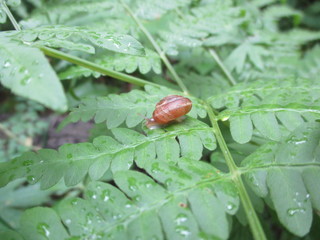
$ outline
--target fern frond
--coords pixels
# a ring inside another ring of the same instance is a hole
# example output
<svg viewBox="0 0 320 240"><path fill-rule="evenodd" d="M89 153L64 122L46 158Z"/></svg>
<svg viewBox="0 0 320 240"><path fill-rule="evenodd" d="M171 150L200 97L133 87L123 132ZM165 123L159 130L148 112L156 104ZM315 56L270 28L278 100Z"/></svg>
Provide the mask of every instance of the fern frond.
<svg viewBox="0 0 320 240"><path fill-rule="evenodd" d="M239 42L235 36L238 32L233 32L247 19L241 15L241 9L237 7L233 7L232 1L216 1L213 3L205 3L196 8L194 8L188 13L184 13L183 19L177 19L169 25L169 29L158 33L163 40L162 44L164 49L171 51L179 46L189 47L206 46L217 46L229 43Z"/></svg>
<svg viewBox="0 0 320 240"><path fill-rule="evenodd" d="M27 180L33 183L40 180L42 189L54 186L62 177L68 187L79 183L88 172L90 177L95 180L100 179L110 167L113 172L129 169L135 160L139 167L145 168L148 163L156 158L162 161L176 162L180 156L187 157L194 159L200 159L202 154L203 146L211 150L216 149L216 142L211 128L205 124L195 119L188 118L183 123L170 125L165 129L161 129L154 131L150 131L148 137L132 130L126 129L112 129L115 139L105 136L97 138L92 143L68 144L61 146L58 151L47 149L40 150L36 153L29 152L19 157L12 161L0 164L0 185L2 186L17 178L27 177Z"/></svg>
<svg viewBox="0 0 320 240"><path fill-rule="evenodd" d="M149 20L153 20L161 18L162 16L168 12L176 9L180 7L188 6L192 1L193 0L156 0L152 1L150 0L146 1L142 0L131 0L130 2L130 6L135 13L139 18Z"/></svg>
<svg viewBox="0 0 320 240"><path fill-rule="evenodd" d="M320 136L320 123L308 123L300 126L290 135L280 142L271 142L264 145L252 154L247 157L242 163L243 170L247 182L253 191L260 197L272 199L272 207L276 211L280 221L289 231L298 236L303 236L308 233L312 222L312 207L319 212L320 206L320 193L318 187L318 183L320 179L320 150L319 146Z"/></svg>
<svg viewBox="0 0 320 240"><path fill-rule="evenodd" d="M230 231L228 224L228 215L233 215L239 207L239 199L234 185L227 174L217 173L217 170L207 163L180 158L178 167L161 161L153 162L149 172L154 179L136 171L121 171L113 175L118 188L102 182L91 182L85 192L85 199L71 198L63 200L57 208L57 213L53 210L44 208L36 208L26 211L22 219L21 233L24 237L44 235L46 231L40 231L36 228L41 222L45 230L49 231L52 237L65 237L78 237L83 239L94 236L110 239L134 239L138 238L147 239L197 239L201 237L227 239ZM63 226L59 218L62 220L68 231ZM166 178L160 173L166 172ZM163 184L158 184L155 180Z"/></svg>
<svg viewBox="0 0 320 240"><path fill-rule="evenodd" d="M28 19L21 21L21 25L22 25L24 29L33 28L45 25L49 25L60 24L72 26L87 25L85 24L92 23L102 21L108 16L114 16L118 14L120 9L118 4L114 4L112 1L98 0L93 1L89 0L80 0L70 1L50 0L45 3L41 4L41 7L32 12L32 13Z"/></svg>
<svg viewBox="0 0 320 240"><path fill-rule="evenodd" d="M50 189L44 191L40 189L40 184L31 185L23 187L21 185L25 182L21 178L20 180L16 180L10 183L6 186L0 189L0 216L1 222L5 222L7 226L13 229L18 229L21 215L23 212L23 208L30 208L48 202L50 199L50 195L58 190L62 190L61 193L68 188L60 184ZM1 239L11 239L9 238L0 238Z"/></svg>
<svg viewBox="0 0 320 240"><path fill-rule="evenodd" d="M145 74L153 70L156 74L160 74L162 70L161 67L161 63L159 55L153 51L145 48L145 56L136 56L120 54L110 55L100 54L100 56L94 56L93 61L97 64L103 67L117 71L124 71L128 73L132 73L138 69L140 73ZM70 79L79 78L84 76L87 77L92 75L96 78L100 76L100 73L91 70L80 66L71 66L59 74L60 79Z"/></svg>
<svg viewBox="0 0 320 240"><path fill-rule="evenodd" d="M50 108L59 111L66 111L67 107L66 98L64 94L62 86L56 74L51 67L42 52L38 49L30 47L20 44L0 35L0 56L1 54L0 63L0 82L6 87L16 94L23 96L41 103ZM48 91L48 84L50 87L50 91Z"/></svg>
<svg viewBox="0 0 320 240"><path fill-rule="evenodd" d="M123 35L91 30L83 27L73 27L54 25L56 26L48 26L25 30L11 33L10 36L28 45L53 47L58 48L66 48L72 50L79 50L90 53L95 53L95 49L92 45L116 52L137 55L144 55L144 48L139 42L132 37L127 35ZM75 38L79 38L83 41L89 42L90 44L75 42Z"/></svg>
<svg viewBox="0 0 320 240"><path fill-rule="evenodd" d="M159 88L146 86L144 91L138 90L134 90L128 93L117 95L110 95L107 97L92 98L84 100L78 108L73 109L68 117L62 122L61 127L71 122L82 121L88 121L93 118L96 123L100 123L106 121L108 128L113 128L118 126L124 122L130 128L135 126L144 120L144 116L151 117L153 110L154 112L155 105L159 100L168 95L176 94L181 95L181 93L163 87ZM188 115L195 117L199 116L203 118L207 115L203 105L199 101L198 99L190 97L193 102L193 106L192 109Z"/></svg>
<svg viewBox="0 0 320 240"><path fill-rule="evenodd" d="M205 76L191 72L190 73L182 75L186 85L192 94L197 97L204 99L209 98L209 97L218 95L226 91L230 86L227 82L225 78L220 75L221 74L214 73L208 76Z"/></svg>
<svg viewBox="0 0 320 240"><path fill-rule="evenodd" d="M299 76L309 79L319 79L320 73L320 46L318 45L317 45L306 53L306 54L300 63L298 71Z"/></svg>
<svg viewBox="0 0 320 240"><path fill-rule="evenodd" d="M212 97L207 100L216 108L228 108L219 114L218 118L222 120L230 119L231 133L235 141L242 143L250 142L253 132L253 124L258 131L265 137L274 140L279 140L282 134L287 134L286 130L282 132L278 119L288 131L292 131L301 124L306 121L313 121L320 117L320 86L307 80L297 80L292 79L288 80L274 80L267 83L264 81L257 81L253 83L239 84L220 96Z"/></svg>

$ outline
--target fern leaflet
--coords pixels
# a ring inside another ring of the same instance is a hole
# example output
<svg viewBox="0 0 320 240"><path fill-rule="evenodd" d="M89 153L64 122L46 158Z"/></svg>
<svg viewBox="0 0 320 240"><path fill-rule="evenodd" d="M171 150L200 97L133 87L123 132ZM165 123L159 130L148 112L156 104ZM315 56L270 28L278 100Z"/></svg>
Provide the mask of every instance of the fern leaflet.
<svg viewBox="0 0 320 240"><path fill-rule="evenodd" d="M227 108L218 115L219 119L225 120L230 119L231 131L232 136L237 142L242 143L250 141L253 133L253 125L265 137L274 140L278 140L284 135L293 130L305 121L313 121L320 117L320 99L319 97L320 87L307 80L300 80L290 79L279 81L280 80L269 81L266 85L265 81L257 81L253 83L239 84L223 94L209 98L208 101L216 108ZM278 120L282 123L285 129L280 127Z"/></svg>
<svg viewBox="0 0 320 240"><path fill-rule="evenodd" d="M215 138L211 129L205 124L199 121L189 118L182 124L171 125L164 130L150 131L148 137L132 130L126 129L113 129L112 131L116 139L107 136L103 136L95 139L93 143L67 144L60 147L58 151L47 149L43 149L36 153L29 152L19 157L12 161L0 164L0 183L2 186L17 178L26 177L29 182L34 183L40 180L42 189L48 188L54 185L63 177L67 186L71 186L80 182L88 172L92 179L99 180L110 167L112 172L129 169L135 160L139 167L144 168L147 163L153 159L156 158L162 161L176 162L180 156L187 157L194 159L200 159L202 154L203 146L212 150L216 148ZM179 142L175 138L178 136Z"/></svg>

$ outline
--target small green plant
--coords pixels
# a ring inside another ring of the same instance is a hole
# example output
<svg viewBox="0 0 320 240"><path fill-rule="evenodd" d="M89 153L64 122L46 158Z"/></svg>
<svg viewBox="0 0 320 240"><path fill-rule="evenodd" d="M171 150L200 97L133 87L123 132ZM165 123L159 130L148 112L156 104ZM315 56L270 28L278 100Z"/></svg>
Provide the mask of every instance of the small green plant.
<svg viewBox="0 0 320 240"><path fill-rule="evenodd" d="M320 74L319 32L304 28L305 12L292 8L283 1L209 0L165 1L120 0L116 1L98 0L5 1L0 0L0 21L10 20L16 30L0 32L0 82L14 93L34 100L53 110L63 112L76 103L80 102L60 125L60 129L72 122L93 120L95 124L90 142L64 145L57 150L47 149L27 152L9 161L0 163L0 239L128 239L132 240L189 239L315 239L319 238L320 180ZM185 96L192 100L193 108L183 122L170 124L160 129L150 130L145 126L144 117L151 117L156 103L164 97L172 94ZM32 198L12 204L12 198L24 197L33 194Z"/></svg>

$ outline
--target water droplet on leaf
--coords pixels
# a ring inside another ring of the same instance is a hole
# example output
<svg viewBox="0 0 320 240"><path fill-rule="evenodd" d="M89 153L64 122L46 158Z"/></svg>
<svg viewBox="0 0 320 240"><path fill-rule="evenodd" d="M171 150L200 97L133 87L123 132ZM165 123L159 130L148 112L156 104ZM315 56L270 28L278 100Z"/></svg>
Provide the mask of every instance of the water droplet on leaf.
<svg viewBox="0 0 320 240"><path fill-rule="evenodd" d="M177 225L181 225L181 223L186 222L188 219L186 215L182 213L180 213L180 215L179 213L175 219L175 223L176 221Z"/></svg>
<svg viewBox="0 0 320 240"><path fill-rule="evenodd" d="M305 213L305 209L303 208L291 208L287 210L287 212L289 216L293 216L298 213Z"/></svg>
<svg viewBox="0 0 320 240"><path fill-rule="evenodd" d="M36 180L34 176L32 175L28 176L27 175L27 180L32 183L33 182Z"/></svg>
<svg viewBox="0 0 320 240"><path fill-rule="evenodd" d="M10 61L5 61L4 66L4 68L7 68L11 66L11 65Z"/></svg>
<svg viewBox="0 0 320 240"><path fill-rule="evenodd" d="M176 232L185 237L189 236L191 233L187 227L183 226L177 226L175 229Z"/></svg>
<svg viewBox="0 0 320 240"><path fill-rule="evenodd" d="M46 237L47 239L50 236L49 225L45 223L39 223L37 226L37 232Z"/></svg>

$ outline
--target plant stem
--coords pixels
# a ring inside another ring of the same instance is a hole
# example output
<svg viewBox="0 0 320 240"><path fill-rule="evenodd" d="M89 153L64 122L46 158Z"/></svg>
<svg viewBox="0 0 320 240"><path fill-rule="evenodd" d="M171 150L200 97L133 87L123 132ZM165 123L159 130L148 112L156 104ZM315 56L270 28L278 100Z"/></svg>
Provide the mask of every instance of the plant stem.
<svg viewBox="0 0 320 240"><path fill-rule="evenodd" d="M266 237L258 217L255 211L251 201L245 187L241 177L241 173L238 169L224 139L218 124L217 119L210 105L205 103L210 120L213 127L213 130L218 142L218 143L226 161L228 167L232 176L232 178L237 187L241 201L243 205L249 224L251 230L253 235L256 240L266 240Z"/></svg>
<svg viewBox="0 0 320 240"><path fill-rule="evenodd" d="M103 74L114 78L125 82L134 84L140 86L150 85L158 87L160 87L160 85L135 77L122 73L107 69L96 64L80 58L64 53L64 52L53 49L46 47L40 47L41 50L48 56L49 56L64 60L92 70ZM11 13L5 2L1 2L6 13L9 17L13 25L17 31L21 31L20 27Z"/></svg>
<svg viewBox="0 0 320 240"><path fill-rule="evenodd" d="M136 23L141 30L146 36L157 52L169 71L172 75L174 79L181 89L185 94L188 94L188 90L187 88L180 77L178 75L174 69L172 65L161 48L150 33L144 26L141 22L135 15L131 10L128 5L121 0L119 0L120 2L126 10Z"/></svg>
<svg viewBox="0 0 320 240"><path fill-rule="evenodd" d="M160 87L160 85L135 77L122 73L107 69L101 66L83 59L64 53L64 52L49 48L45 47L41 47L40 49L48 56L49 56L64 60L92 70L103 74L114 78L122 81L134 84L140 86L150 85L158 87Z"/></svg>
<svg viewBox="0 0 320 240"><path fill-rule="evenodd" d="M237 82L235 80L232 75L225 66L223 62L221 60L219 56L215 50L213 48L209 49L205 48L208 50L209 50L210 55L212 56L222 70L224 72L228 79L231 84L232 85L236 85ZM179 10L181 9L176 8L175 10L177 14L178 14L181 19L184 19L183 13Z"/></svg>
<svg viewBox="0 0 320 240"><path fill-rule="evenodd" d="M12 23L14 27L17 31L21 31L21 29L19 25L15 19L11 12L7 6L5 1L0 1L1 6L2 4L3 9L9 18Z"/></svg>
<svg viewBox="0 0 320 240"><path fill-rule="evenodd" d="M214 59L225 74L226 75L228 79L231 84L232 85L236 85L237 83L229 71L225 66L223 62L221 60L219 56L213 48L209 49L209 51L210 54Z"/></svg>

